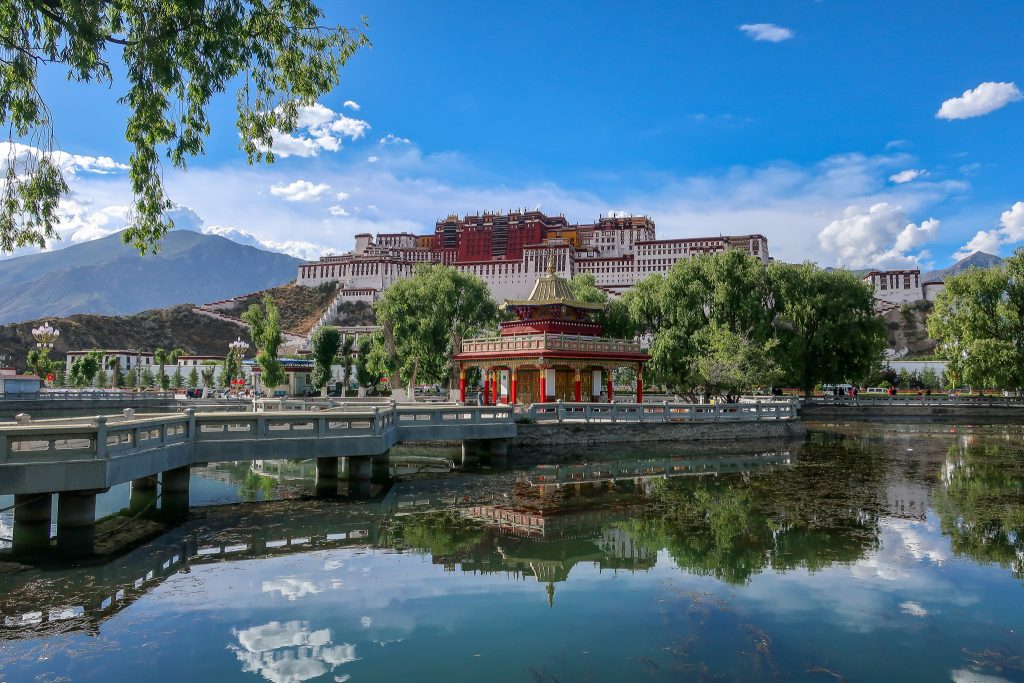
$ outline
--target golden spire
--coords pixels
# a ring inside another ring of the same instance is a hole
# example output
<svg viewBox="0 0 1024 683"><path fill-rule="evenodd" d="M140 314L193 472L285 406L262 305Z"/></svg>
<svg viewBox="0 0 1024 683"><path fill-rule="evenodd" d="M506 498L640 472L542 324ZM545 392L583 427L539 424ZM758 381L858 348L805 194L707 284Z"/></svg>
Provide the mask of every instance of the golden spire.
<svg viewBox="0 0 1024 683"><path fill-rule="evenodd" d="M547 273L552 276L556 274L555 262L553 252L549 247L547 255Z"/></svg>

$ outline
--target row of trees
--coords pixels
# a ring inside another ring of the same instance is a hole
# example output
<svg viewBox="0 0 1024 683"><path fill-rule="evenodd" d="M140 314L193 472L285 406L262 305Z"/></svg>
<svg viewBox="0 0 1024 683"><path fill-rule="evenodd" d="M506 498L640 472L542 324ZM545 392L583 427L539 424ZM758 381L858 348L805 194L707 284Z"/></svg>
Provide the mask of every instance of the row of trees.
<svg viewBox="0 0 1024 683"><path fill-rule="evenodd" d="M785 382L809 392L820 382L861 381L879 370L884 338L883 325L874 312L871 288L847 271L825 271L812 265L764 264L738 250L678 262L666 276L653 275L639 282L620 299L611 300L596 286L592 274L578 275L570 283L578 299L609 304L601 319L609 336L649 339L651 358L645 379L687 397L734 396L749 388ZM481 279L441 264L418 267L413 276L388 287L375 307L382 330L363 342L360 355L371 375L390 378L392 387L422 383L440 383L455 387L457 369L451 360L465 338L488 331L496 332L500 312Z"/></svg>

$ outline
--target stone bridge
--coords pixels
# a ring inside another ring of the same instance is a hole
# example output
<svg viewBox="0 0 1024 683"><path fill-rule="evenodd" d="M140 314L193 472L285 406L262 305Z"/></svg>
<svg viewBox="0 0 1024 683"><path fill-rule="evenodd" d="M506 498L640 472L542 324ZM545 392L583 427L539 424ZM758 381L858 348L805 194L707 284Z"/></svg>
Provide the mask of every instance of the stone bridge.
<svg viewBox="0 0 1024 683"><path fill-rule="evenodd" d="M336 483L339 457L347 458L349 481L370 482L374 465L385 464L390 447L403 442L460 441L487 448L492 454L507 455L508 440L516 434L512 407L356 407L319 411L245 412L180 413L43 420L0 426L0 495L14 495L14 550L33 551L49 544L52 494L57 494L57 545L69 551L91 552L96 495L120 483L131 482L133 491L161 489L162 509L187 508L191 465L225 461L317 458L317 480Z"/></svg>

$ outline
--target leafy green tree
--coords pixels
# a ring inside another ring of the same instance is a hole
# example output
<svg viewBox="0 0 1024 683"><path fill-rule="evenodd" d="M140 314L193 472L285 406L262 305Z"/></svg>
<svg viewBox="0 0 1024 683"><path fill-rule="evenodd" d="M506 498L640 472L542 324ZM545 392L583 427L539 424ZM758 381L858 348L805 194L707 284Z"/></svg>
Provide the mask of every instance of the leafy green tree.
<svg viewBox="0 0 1024 683"><path fill-rule="evenodd" d="M162 348L157 348L154 352L154 361L158 366L158 370L156 376L156 380L163 389L167 389L169 385L169 381L165 372L165 366L169 360L170 354L169 352Z"/></svg>
<svg viewBox="0 0 1024 683"><path fill-rule="evenodd" d="M0 115L13 139L39 141L41 149L25 146L8 162L0 210L0 252L57 238L58 200L68 192L60 154L55 151L51 112L42 96L41 68L63 69L69 79L115 87L115 75L123 73L128 90L117 101L127 109L125 137L133 149L128 166L134 200L124 241L143 251L153 248L173 225L165 212L173 206L165 194L161 158L163 152L175 167L185 169L188 160L205 152L204 138L211 132L206 110L212 98L236 83L239 142L250 163L275 159L270 149L276 130L286 134L296 128L300 105L310 105L338 84L340 68L359 47L369 44L361 26L352 29L322 26L323 13L312 0L206 0L134 0L130 2L83 2L59 0L9 0L0 18L6 55L0 64ZM123 68L111 67L111 60L123 61Z"/></svg>
<svg viewBox="0 0 1024 683"><path fill-rule="evenodd" d="M331 368L339 352L341 345L341 335L338 329L332 326L322 325L315 330L310 338L310 342L314 365L311 375L311 383L313 388L320 391L322 396L326 396L328 388L332 378Z"/></svg>
<svg viewBox="0 0 1024 683"><path fill-rule="evenodd" d="M140 374L137 367L133 367L126 373L125 380L125 386L128 388L139 388Z"/></svg>
<svg viewBox="0 0 1024 683"><path fill-rule="evenodd" d="M109 379L107 374L105 370L101 367L96 374L95 379L95 386L98 388L108 388L108 383Z"/></svg>
<svg viewBox="0 0 1024 683"><path fill-rule="evenodd" d="M412 276L398 281L387 287L375 305L376 316L382 326L383 346L388 355L393 391L403 382L412 387L421 380L429 382L447 382L450 389L457 380L457 366L451 357L460 351L463 339L496 322L499 311L485 283L478 277L463 273L452 267L441 265L424 265L416 268Z"/></svg>
<svg viewBox="0 0 1024 683"><path fill-rule="evenodd" d="M769 266L773 287L772 325L779 340L778 357L785 376L809 396L816 384L847 381L853 383L862 381L877 371L885 341L883 323L874 311L871 287L852 274L845 270L826 271L811 264L795 265L775 263Z"/></svg>
<svg viewBox="0 0 1024 683"><path fill-rule="evenodd" d="M753 388L773 385L782 373L773 356L774 350L778 343L774 338L762 343L754 342L743 336L732 332L718 325L712 325L698 332L695 336L696 346L704 351L695 359L692 371L693 381L701 390L706 399L714 396L722 397L728 402L735 402L742 393Z"/></svg>
<svg viewBox="0 0 1024 683"><path fill-rule="evenodd" d="M188 376L186 386L191 389L198 388L199 384L199 376L197 368L193 366Z"/></svg>
<svg viewBox="0 0 1024 683"><path fill-rule="evenodd" d="M366 388L368 394L376 394L381 376L387 376L387 372L381 373L371 369L369 359L373 349L378 348L377 356L382 360L387 356L383 349L382 335L378 332L369 337L364 337L360 343L360 350L356 359L355 370L356 381L361 386ZM376 343L374 337L378 338Z"/></svg>
<svg viewBox="0 0 1024 683"><path fill-rule="evenodd" d="M342 367L342 376L341 380L343 388L343 392L348 390L351 379L355 356L355 336L344 335L342 339L339 354Z"/></svg>
<svg viewBox="0 0 1024 683"><path fill-rule="evenodd" d="M898 373L898 386L901 388L911 388L911 378L910 374L906 368L901 368Z"/></svg>
<svg viewBox="0 0 1024 683"><path fill-rule="evenodd" d="M261 381L265 390L271 391L288 380L283 366L278 359L278 349L282 341L279 311L274 300L269 294L265 294L261 304L252 304L242 315L243 320L249 325L250 337L258 349L256 361L261 369Z"/></svg>
<svg viewBox="0 0 1024 683"><path fill-rule="evenodd" d="M112 374L111 383L111 388L119 388L122 384L120 358L117 354L106 358L104 362L106 369L110 370Z"/></svg>
<svg viewBox="0 0 1024 683"><path fill-rule="evenodd" d="M151 370L148 367L143 369L140 375L140 387L145 388L153 388L156 384L156 380Z"/></svg>
<svg viewBox="0 0 1024 683"><path fill-rule="evenodd" d="M601 324L605 336L612 337L632 338L636 334L635 327L630 321L627 306L622 298L612 299L607 292L599 288L596 284L596 277L591 273L580 273L569 279L569 284L575 298L580 301L590 303L602 303L606 305L605 309L595 316L595 320Z"/></svg>
<svg viewBox="0 0 1024 683"><path fill-rule="evenodd" d="M102 365L102 353L95 351L91 351L84 356L73 361L71 367L69 377L70 384L77 388L84 388L90 386L93 382Z"/></svg>
<svg viewBox="0 0 1024 683"><path fill-rule="evenodd" d="M53 373L57 370L59 363L49 358L50 349L46 348L38 348L29 351L26 358L26 364L39 377L45 379L48 374Z"/></svg>
<svg viewBox="0 0 1024 683"><path fill-rule="evenodd" d="M174 372L171 376L171 386L176 389L182 388L183 384L183 378L181 372L181 368L176 366Z"/></svg>
<svg viewBox="0 0 1024 683"><path fill-rule="evenodd" d="M724 332L746 340L756 347L762 346L772 338L774 331L771 325L773 293L768 271L760 261L737 250L724 253L681 260L663 277L646 278L622 298L637 331L654 335L649 350L652 358L645 378L668 387L671 391L693 397L700 394L704 378L696 375L697 363L707 351L700 333L712 327L718 330L713 336L719 339Z"/></svg>
<svg viewBox="0 0 1024 683"><path fill-rule="evenodd" d="M203 387L209 389L214 388L215 372L215 365L204 364L204 366L201 372Z"/></svg>
<svg viewBox="0 0 1024 683"><path fill-rule="evenodd" d="M938 342L937 352L949 362L946 371L951 382L957 385L967 384L972 386L1016 388L1024 386L1024 249L1018 249L1005 263L1003 268L972 269L946 279L944 290L936 299L934 311L926 323L930 336Z"/></svg>

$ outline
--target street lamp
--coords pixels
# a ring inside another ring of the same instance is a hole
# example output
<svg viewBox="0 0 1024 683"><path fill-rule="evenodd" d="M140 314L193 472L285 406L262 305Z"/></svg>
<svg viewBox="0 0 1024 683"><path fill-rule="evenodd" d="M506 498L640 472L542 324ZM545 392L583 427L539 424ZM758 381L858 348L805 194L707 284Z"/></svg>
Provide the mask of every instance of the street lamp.
<svg viewBox="0 0 1024 683"><path fill-rule="evenodd" d="M46 349L52 349L55 342L60 336L60 331L52 326L48 322L30 331L35 340L37 348Z"/></svg>
<svg viewBox="0 0 1024 683"><path fill-rule="evenodd" d="M239 362L238 368L240 373L242 371L241 364L241 360L244 356L250 345L239 337L234 341L229 344L229 354L237 358ZM237 383L235 377L228 377L229 385L239 390L245 382L244 377ZM228 367L234 368L233 362Z"/></svg>

